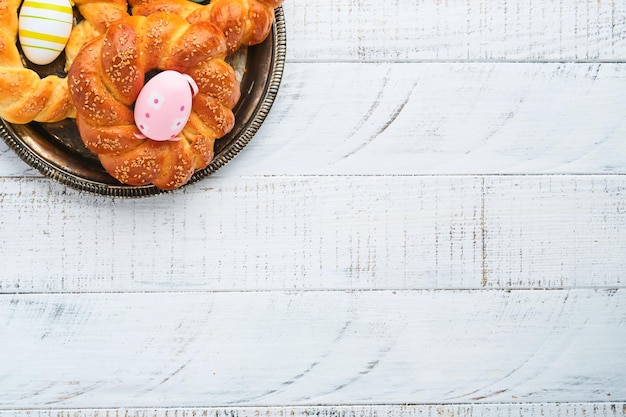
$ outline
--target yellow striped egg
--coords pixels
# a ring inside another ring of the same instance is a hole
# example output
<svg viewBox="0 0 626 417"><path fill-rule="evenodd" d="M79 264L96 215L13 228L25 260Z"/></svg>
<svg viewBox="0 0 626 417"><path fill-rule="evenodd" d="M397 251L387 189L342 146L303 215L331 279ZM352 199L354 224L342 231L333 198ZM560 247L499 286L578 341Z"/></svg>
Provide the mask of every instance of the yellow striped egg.
<svg viewBox="0 0 626 417"><path fill-rule="evenodd" d="M65 47L72 29L73 17L72 7L69 0L24 0L19 15L19 38L24 54L29 61L39 65L49 64L59 56Z"/></svg>

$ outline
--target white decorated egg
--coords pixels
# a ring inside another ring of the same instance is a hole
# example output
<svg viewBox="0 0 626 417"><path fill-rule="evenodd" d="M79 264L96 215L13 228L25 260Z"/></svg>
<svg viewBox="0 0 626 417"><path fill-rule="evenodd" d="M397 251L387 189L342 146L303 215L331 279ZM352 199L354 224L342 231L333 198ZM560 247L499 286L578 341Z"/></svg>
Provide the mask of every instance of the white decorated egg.
<svg viewBox="0 0 626 417"><path fill-rule="evenodd" d="M158 74L148 81L140 92L135 103L134 113L135 123L140 132L148 138L159 141L172 140L180 140L177 136L185 126L190 115L193 95L197 94L198 88L191 76L174 71L168 70Z"/></svg>
<svg viewBox="0 0 626 417"><path fill-rule="evenodd" d="M19 39L24 54L29 61L39 65L49 64L59 56L65 47L71 33L73 21L73 13L71 3L67 0L24 0L19 15Z"/></svg>

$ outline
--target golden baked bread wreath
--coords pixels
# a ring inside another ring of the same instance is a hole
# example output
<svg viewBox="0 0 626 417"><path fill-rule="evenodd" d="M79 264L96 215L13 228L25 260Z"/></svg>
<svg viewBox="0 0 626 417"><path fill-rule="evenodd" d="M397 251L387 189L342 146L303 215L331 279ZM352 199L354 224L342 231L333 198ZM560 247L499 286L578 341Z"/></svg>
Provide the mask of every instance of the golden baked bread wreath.
<svg viewBox="0 0 626 417"><path fill-rule="evenodd" d="M70 91L77 110L77 123L82 140L89 149L97 155L106 171L122 183L138 186L152 184L161 189L173 189L184 185L195 171L206 167L213 157L214 141L229 132L235 124L232 110L241 95L234 70L224 60L227 50L225 37L217 27L207 22L190 23L174 13L159 12L146 16L130 16L122 18L108 28L105 34L88 43L79 53L71 66L68 76ZM177 141L160 141L138 138L139 131L135 125L132 107L144 83L145 74L153 70L173 70L191 76L197 83L200 92L193 98L191 114Z"/></svg>
<svg viewBox="0 0 626 417"><path fill-rule="evenodd" d="M18 10L22 0L0 0L0 117L9 122L23 124L33 121L44 122L55 122L75 115L75 110L71 100L66 79L53 74L42 78L37 72L24 66L17 44L18 20ZM81 12L85 12L85 22L89 22L103 31L108 23L126 14L128 6L125 0L74 0ZM73 29L71 36L74 50L80 49L87 39L83 36L76 36Z"/></svg>
<svg viewBox="0 0 626 417"><path fill-rule="evenodd" d="M27 123L33 120L42 121L57 121L73 115L73 109L65 79L52 75L42 78L34 71L24 67L16 42L18 29L18 10L22 0L0 0L0 117L10 122L17 123Z"/></svg>
<svg viewBox="0 0 626 417"><path fill-rule="evenodd" d="M229 132L234 124L233 108L240 95L235 73L223 59L244 45L254 45L262 42L268 35L274 20L274 11L284 0L213 0L207 5L200 5L187 0L135 0L130 3L134 16L129 16L127 0L74 0L83 18L72 30L65 52L68 79L52 75L41 78L37 72L25 67L17 45L18 11L21 0L0 0L0 117L12 123L53 122L75 116L81 138L87 147L98 156L105 170L122 183L133 185L153 184L161 189L173 189L185 184L196 170L205 168L212 159L214 141ZM199 86L199 94L193 98L192 113L180 136L184 140L161 142L139 138L132 111L133 104L144 83L146 73L152 70L173 70L190 75Z"/></svg>
<svg viewBox="0 0 626 417"><path fill-rule="evenodd" d="M65 49L66 59L66 64L65 69L68 71L74 59L82 47L89 41L104 33L109 26L114 22L128 15L128 4L126 0L73 0L83 20L76 24L73 29Z"/></svg>
<svg viewBox="0 0 626 417"><path fill-rule="evenodd" d="M207 5L200 5L187 0L135 0L130 2L133 16L123 18L109 27L104 35L86 45L77 56L69 72L69 81L72 97L77 110L77 123L81 137L86 146L98 156L105 170L120 182L135 186L151 184L162 189L173 189L184 185L195 171L206 167L213 158L214 141L229 132L234 126L233 108L239 99L240 93L234 70L224 60L227 54L233 53L243 45L254 45L262 42L268 35L274 20L274 10L283 0L213 0ZM161 142L139 137L139 131L134 123L132 107L144 83L145 74L153 70L173 70L192 76L199 88L199 93L193 98L191 115L179 137L184 140Z"/></svg>

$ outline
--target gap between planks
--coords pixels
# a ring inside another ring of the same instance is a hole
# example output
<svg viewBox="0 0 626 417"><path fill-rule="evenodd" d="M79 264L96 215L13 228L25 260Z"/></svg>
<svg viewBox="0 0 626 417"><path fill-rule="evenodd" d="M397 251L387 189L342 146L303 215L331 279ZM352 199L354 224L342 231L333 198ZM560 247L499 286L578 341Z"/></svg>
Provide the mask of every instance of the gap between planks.
<svg viewBox="0 0 626 417"><path fill-rule="evenodd" d="M409 294L454 292L455 293L490 293L537 292L555 292L590 291L613 294L626 289L626 285L618 285L595 286L545 287L504 287L500 288L492 287L475 288L461 287L429 288L373 288L369 289L361 288L331 288L325 289L305 288L295 289L273 288L212 289L198 290L130 290L108 291L65 291L59 290L24 292L6 292L0 291L0 298L19 296L41 296L41 297L62 295L75 296L106 295L144 295L148 296L155 295L185 295L220 294L278 294L291 295L313 293L341 293L350 294L373 293Z"/></svg>
<svg viewBox="0 0 626 417"><path fill-rule="evenodd" d="M478 417L527 416L531 415L604 417L622 415L626 415L626 402L601 402L524 403L438 404L357 404L314 406L304 406L282 405L257 407L251 406L221 407L155 407L113 408L33 408L0 410L0 417L63 417L86 416L101 417L114 416L137 417L258 417L309 417L313 416L326 417L427 416L458 417Z"/></svg>

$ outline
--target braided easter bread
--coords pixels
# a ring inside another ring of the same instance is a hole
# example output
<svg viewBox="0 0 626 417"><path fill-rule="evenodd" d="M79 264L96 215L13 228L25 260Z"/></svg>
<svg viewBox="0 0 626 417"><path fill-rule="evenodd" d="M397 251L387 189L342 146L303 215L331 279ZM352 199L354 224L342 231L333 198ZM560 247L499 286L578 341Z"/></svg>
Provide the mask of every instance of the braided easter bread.
<svg viewBox="0 0 626 417"><path fill-rule="evenodd" d="M21 0L0 0L0 117L12 123L24 124L32 121L45 122L55 122L70 117L75 117L75 111L70 95L66 78L55 75L49 75L43 78L35 71L25 67L17 45L18 15ZM127 13L128 6L126 0L76 0L75 2L83 15L85 24L103 31L108 24ZM73 27L68 44L66 69L77 52L89 39L94 37L96 33L85 36Z"/></svg>
<svg viewBox="0 0 626 417"><path fill-rule="evenodd" d="M126 0L73 0L83 18L89 22L98 32L103 33L110 25L112 23L128 15L128 4Z"/></svg>
<svg viewBox="0 0 626 417"><path fill-rule="evenodd" d="M231 130L235 124L232 110L241 95L234 70L224 60L226 53L226 39L215 26L206 22L190 23L173 13L156 13L148 16L127 16L112 24L103 35L88 43L79 53L69 71L69 84L72 98L77 110L77 123L82 140L89 149L97 155L106 171L122 183L138 186L152 184L161 189L173 189L185 184L196 170L206 167L213 157L214 141ZM200 91L193 99L191 114L177 141L159 141L138 137L139 131L135 125L132 106L144 84L145 74L153 70L172 70L191 76Z"/></svg>
<svg viewBox="0 0 626 417"><path fill-rule="evenodd" d="M133 15L148 15L158 11L166 11L175 13L185 18L191 23L204 21L212 23L218 27L226 37L228 51L229 55L239 49L242 45L249 46L255 45L264 41L268 35L275 17L274 9L282 4L284 0L213 0L207 5L200 5L187 0L129 0Z"/></svg>
<svg viewBox="0 0 626 417"><path fill-rule="evenodd" d="M74 26L71 34L65 49L66 57L66 64L65 69L68 71L73 61L80 50L86 43L104 33L109 26L114 22L128 15L128 4L126 0L73 0L81 15L84 19Z"/></svg>
<svg viewBox="0 0 626 417"><path fill-rule="evenodd" d="M18 27L18 9L22 0L0 0L0 117L12 123L27 123L33 120L44 122L58 121L73 116L74 112L69 93L66 80L55 75L51 75L42 78L34 71L24 67L16 42Z"/></svg>

